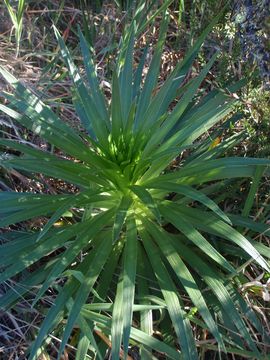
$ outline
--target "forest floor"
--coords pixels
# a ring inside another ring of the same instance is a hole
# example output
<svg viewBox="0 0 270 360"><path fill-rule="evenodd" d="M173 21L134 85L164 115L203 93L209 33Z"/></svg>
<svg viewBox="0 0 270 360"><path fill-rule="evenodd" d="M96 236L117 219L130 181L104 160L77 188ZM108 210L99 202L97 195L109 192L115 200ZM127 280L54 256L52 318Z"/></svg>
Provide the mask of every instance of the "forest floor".
<svg viewBox="0 0 270 360"><path fill-rule="evenodd" d="M85 30L96 54L97 69L104 92L111 93L106 80L109 77L114 64L114 57L126 20L126 12L109 3L105 4L98 12L80 6L80 1L33 1L29 0L24 11L22 30L18 44L18 52L16 56L16 43L14 35L14 27L5 5L1 1L0 8L0 64L21 80L38 94L42 92L43 99L68 123L75 128L82 128L72 106L71 89L71 82L66 76L66 70L59 62L59 49L52 30L53 23L63 35L78 64L82 64L78 47L77 24ZM247 132L246 138L231 154L245 156L269 157L270 121L270 92L265 91L261 81L258 77L251 79L240 95L241 104L236 110L242 111L244 117L233 128L224 130L220 138L212 141L222 141L229 133ZM195 64L190 77L195 76L201 67L209 58L218 45L226 54L218 67L212 70L202 85L201 92L207 92L214 87L223 85L232 77L238 80L254 70L254 66L246 64L241 58L237 42L231 34L233 27L225 24L230 18L230 13L227 19L206 42L202 54ZM25 352L37 328L36 320L39 316L38 312L33 312L32 318L16 313L8 312L0 315L0 359L6 360L25 359ZM207 23L207 16L200 18L199 25L194 25L193 32L187 19L180 24L177 9L171 9L171 20L166 45L162 59L160 84L164 81L177 62L181 60L188 46ZM253 263L243 270L251 285L245 289L247 299L259 315L264 325L269 331L270 309L270 275L264 272ZM0 114L1 137L16 139L22 142L45 148L47 144L12 121L7 116ZM251 213L252 218L270 225L270 209L269 178L263 178L256 194ZM43 190L33 180L29 180L24 174L14 170L7 172L0 170L0 189L6 191ZM231 210L243 205L249 189L249 182L239 181L221 201L223 205ZM46 187L52 193L67 190L66 183L47 180ZM150 32L151 46L156 43L159 26L158 20ZM218 355L208 351L203 354L201 359L216 359ZM0 77L0 91L10 91L9 87ZM270 237L261 233L260 241L269 246ZM137 45L138 49L145 46L145 33ZM269 349L265 348L265 344L260 344L260 335L257 342L266 354ZM34 228L36 223L20 225ZM216 9L209 10L209 16L213 16ZM0 156L7 155L0 147ZM68 187L68 191L76 191L75 188ZM62 360L73 359L67 355ZM242 359L236 355L231 359ZM0 294L7 289L0 288ZM48 358L40 356L40 360L45 360ZM178 30L181 24L183 30Z"/></svg>

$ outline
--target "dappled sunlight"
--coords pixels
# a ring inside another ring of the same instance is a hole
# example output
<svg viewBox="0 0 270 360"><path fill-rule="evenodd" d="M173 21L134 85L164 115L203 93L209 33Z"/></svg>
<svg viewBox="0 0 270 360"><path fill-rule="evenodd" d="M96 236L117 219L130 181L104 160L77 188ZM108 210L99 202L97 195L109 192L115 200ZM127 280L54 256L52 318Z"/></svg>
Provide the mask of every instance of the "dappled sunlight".
<svg viewBox="0 0 270 360"><path fill-rule="evenodd" d="M126 1L121 1L121 10L115 18L117 4L106 3L106 7L113 10L102 21L87 10L95 2L82 2L80 12L75 5L53 9L53 0L42 21L53 14L54 39L48 50L40 49L36 57L45 67L39 87L34 90L20 82L4 66L0 66L0 73L15 93L2 93L5 100L0 109L10 122L10 127L3 131L0 143L4 155L0 158L1 182L7 181L9 187L0 192L0 226L4 228L0 246L2 257L0 277L4 293L0 298L0 306L17 314L23 309L23 316L36 316L25 339L29 348L22 351L32 360L42 355L60 360L61 356L122 359L143 358L196 360L201 357L241 355L259 359L264 329L255 310L259 303L248 287L244 295L239 290L247 277L269 272L267 249L255 239L265 231L249 219L257 219L267 207L265 202L257 217L254 199L261 205L260 184L269 173L270 159L235 156L235 148L245 136L233 127L242 115L236 114L246 100L244 88L239 97L237 93L249 80L228 81L227 74L217 75L225 60L207 38L213 29L224 40L220 32L232 11L226 8L205 20L208 4L177 4L171 1L155 2L141 1L129 8ZM110 29L112 38L101 51L96 51L97 38L106 32L103 27L112 16L114 20ZM178 53L177 62L164 77L163 50L170 51L170 46ZM10 7L4 2L14 22L23 0ZM4 282L17 281L30 286L20 292L17 285L7 290ZM31 18L32 1L20 10ZM185 24L185 44L182 52L183 41L178 33ZM82 29L74 31L75 16ZM29 55L21 49L20 62ZM186 17L198 16L199 21L187 21ZM45 32L42 36L43 42L52 37ZM238 213L238 222L227 211ZM15 37L19 54L18 30ZM33 39L22 37L23 44ZM244 178L252 178L252 183L244 182ZM65 31L62 37L56 26ZM35 12L42 5L36 3ZM176 43L181 47L175 50Z"/></svg>

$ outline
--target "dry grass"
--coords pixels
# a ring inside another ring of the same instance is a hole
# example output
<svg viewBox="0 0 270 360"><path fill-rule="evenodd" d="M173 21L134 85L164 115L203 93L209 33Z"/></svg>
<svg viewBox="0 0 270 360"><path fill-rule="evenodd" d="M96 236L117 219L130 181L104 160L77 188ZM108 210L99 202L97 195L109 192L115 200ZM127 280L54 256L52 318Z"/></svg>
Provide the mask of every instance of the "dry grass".
<svg viewBox="0 0 270 360"><path fill-rule="evenodd" d="M75 128L80 128L80 123L71 105L71 82L67 79L58 77L66 71L57 62L57 45L50 29L53 22L56 22L76 57L77 51L77 40L73 30L77 24L82 24L82 11L71 1L66 1L63 7L58 11L58 2L51 0L46 2L36 1L30 1L25 13L24 28L19 57L15 57L16 48L14 41L10 41L11 23L3 5L0 5L0 63L16 76L37 92L42 89L43 100L51 106L60 114L61 118ZM37 309L31 308L31 299L22 297L15 309L0 314L0 360L22 360L27 358L27 350L39 328L47 303L53 303L54 293L47 292ZM97 31L94 41L94 46L97 56L99 77L103 79L102 86L109 97L110 89L106 81L107 75L104 68L109 69L113 64L113 57L116 42L120 37L123 27L122 23L126 14L120 13L114 6L106 5L100 14L95 14L91 18ZM249 284L244 285L241 290L245 293L245 298L261 319L262 323L270 335L269 320L269 300L270 284L266 274L253 264L247 264L242 272L249 279ZM17 191L30 190L36 192L46 191L50 193L72 191L77 191L65 184L51 179L38 177L34 180L30 180L18 171L3 172L0 168L0 189L8 191L12 189ZM167 75L175 65L183 56L183 50L176 50L174 46L174 40L177 35L177 18L172 12L170 29L167 43L162 62L160 82L163 82ZM49 145L36 136L26 131L6 117L0 114L1 133L6 137L16 139L21 142L49 149ZM269 223L269 207L270 197L264 194L270 186L267 180L262 187L263 195L258 194L253 211L253 217ZM201 359L213 359L218 358L215 345L211 339L207 340L207 333L197 334L198 344L202 350ZM60 341L56 334L49 335L49 354L43 353L39 360L56 359L57 345ZM76 331L62 359L70 360L75 358L76 346ZM257 341L258 345L265 354L270 353L270 347L264 340L263 334L253 334ZM21 280L15 279L8 282L0 288L0 294L12 288L23 286ZM150 36L152 45L156 42L158 27L158 21L152 30ZM18 231L35 227L36 223L27 223L17 227ZM260 241L269 246L270 238L261 233ZM205 87L212 85L216 74L211 74ZM139 49L145 45L145 33L138 44ZM0 78L0 91L9 90ZM234 355L228 355L227 359L241 359L245 357ZM138 359L138 353L135 348L130 359ZM258 285L259 290L254 293L254 284ZM239 193L241 202L244 194ZM104 53L104 47L108 47L108 51ZM198 71L195 66L194 72L193 76ZM80 62L79 54L76 61ZM253 332L251 324L249 331Z"/></svg>

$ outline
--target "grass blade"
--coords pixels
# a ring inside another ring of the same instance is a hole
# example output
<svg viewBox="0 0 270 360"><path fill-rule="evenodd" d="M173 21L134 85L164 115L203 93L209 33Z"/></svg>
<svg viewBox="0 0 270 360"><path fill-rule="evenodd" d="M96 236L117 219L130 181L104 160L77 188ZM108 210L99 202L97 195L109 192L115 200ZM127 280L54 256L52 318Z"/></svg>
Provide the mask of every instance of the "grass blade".
<svg viewBox="0 0 270 360"><path fill-rule="evenodd" d="M127 355L128 351L129 340L132 323L133 305L134 301L135 289L136 274L137 254L137 233L136 224L133 216L130 215L127 221L127 229L126 242L124 256L123 284L123 342L124 354Z"/></svg>
<svg viewBox="0 0 270 360"><path fill-rule="evenodd" d="M118 208L116 211L115 219L113 227L113 239L112 237L113 243L118 239L124 223L127 215L128 210L132 202L132 201L129 196L123 196L120 203Z"/></svg>
<svg viewBox="0 0 270 360"><path fill-rule="evenodd" d="M155 216L159 223L160 221L161 223L161 217L157 206L154 200L151 195L147 190L140 186L136 185L133 185L129 187L135 195L141 200L143 204L145 204L148 208Z"/></svg>
<svg viewBox="0 0 270 360"><path fill-rule="evenodd" d="M218 215L222 219L230 224L231 224L231 222L227 215L218 207L216 203L200 191L188 186L175 184L175 183L164 182L161 184L159 184L155 187L156 186L152 184L151 188L163 189L168 191L169 192L175 192L190 198L195 201L197 201L201 203Z"/></svg>
<svg viewBox="0 0 270 360"><path fill-rule="evenodd" d="M246 200L242 214L243 217L247 217L251 211L254 200L254 198L259 187L259 184L262 177L265 169L261 167L258 166L255 172L251 186L247 197Z"/></svg>
<svg viewBox="0 0 270 360"><path fill-rule="evenodd" d="M216 324L215 323L211 314L204 299L203 295L199 289L193 277L183 261L170 242L167 238L166 233L155 226L155 224L151 222L146 220L146 225L147 229L158 244L161 250L167 258L175 273L189 295L194 304L198 309L209 329L225 352L225 346L221 335Z"/></svg>
<svg viewBox="0 0 270 360"><path fill-rule="evenodd" d="M152 241L147 233L144 231L140 233L143 239L144 246L147 252L150 261L159 283L160 288L164 297L171 319L181 347L183 359L187 359L194 360L198 358L194 339L189 321L185 316L182 308L179 302L176 289L163 263L160 258L158 250L156 246Z"/></svg>

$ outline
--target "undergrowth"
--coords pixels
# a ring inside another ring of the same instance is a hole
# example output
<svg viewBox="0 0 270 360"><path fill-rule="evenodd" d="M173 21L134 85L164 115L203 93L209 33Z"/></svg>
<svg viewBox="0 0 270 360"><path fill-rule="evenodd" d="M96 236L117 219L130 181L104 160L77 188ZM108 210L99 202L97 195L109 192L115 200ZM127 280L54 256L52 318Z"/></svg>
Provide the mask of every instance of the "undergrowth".
<svg viewBox="0 0 270 360"><path fill-rule="evenodd" d="M266 308L269 300L269 272L267 263L262 257L269 258L269 172L268 147L268 94L263 92L256 73L245 82L239 80L249 69L242 72L238 48L231 47L232 25L228 27L230 9L213 21L214 31L209 35L199 56L195 57L210 28L202 34L202 28L209 23L205 14L196 22L199 10L213 18L216 13L215 5L210 9L205 2L190 8L185 1L151 9L156 18L145 17L145 10L134 18L130 7L130 13L122 12L124 4L105 4L101 13L95 13L101 4L92 9L83 1L76 7L69 1L40 3L28 1L24 10L24 26L20 34L21 44L16 53L10 44L8 24L2 36L6 52L1 56L2 74L10 85L5 90L14 88L15 94L5 93L1 106L1 148L1 250L3 255L0 304L3 310L1 329L1 350L4 358L36 356L58 358L63 350L65 358L146 358L150 356L174 358L196 358L196 346L201 358L214 358L218 354L223 358L262 358L268 351L267 335L269 331ZM68 45L70 53L56 30L56 38L49 29L54 22ZM22 85L9 72L25 76ZM225 55L217 61L214 52L221 49ZM85 36L80 34L80 50L78 46L78 22ZM184 39L178 24L189 35ZM149 44L148 55L141 48ZM179 16L178 9L184 10L183 16ZM162 52L165 42L165 57Z"/></svg>

